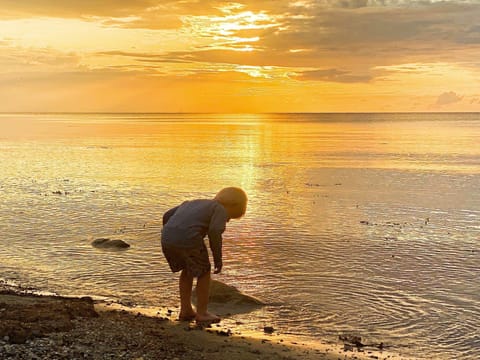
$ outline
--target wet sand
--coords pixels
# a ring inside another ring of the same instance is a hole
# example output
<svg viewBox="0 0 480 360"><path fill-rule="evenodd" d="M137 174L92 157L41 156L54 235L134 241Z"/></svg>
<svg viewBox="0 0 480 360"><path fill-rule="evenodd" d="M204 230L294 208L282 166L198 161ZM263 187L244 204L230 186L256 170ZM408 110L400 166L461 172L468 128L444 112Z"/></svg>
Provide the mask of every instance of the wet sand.
<svg viewBox="0 0 480 360"><path fill-rule="evenodd" d="M280 334L268 327L257 333L243 333L233 326L226 327L222 323L203 328L193 323L177 321L175 311L167 308L143 309L102 301L93 301L90 297L78 298L38 295L0 283L0 358L7 359L169 359L175 360L220 359L240 360L259 359L277 359L281 360L294 359L314 360L323 359L394 359L392 355L373 349L358 349L353 346L341 344L327 344L320 341L304 342L290 336Z"/></svg>

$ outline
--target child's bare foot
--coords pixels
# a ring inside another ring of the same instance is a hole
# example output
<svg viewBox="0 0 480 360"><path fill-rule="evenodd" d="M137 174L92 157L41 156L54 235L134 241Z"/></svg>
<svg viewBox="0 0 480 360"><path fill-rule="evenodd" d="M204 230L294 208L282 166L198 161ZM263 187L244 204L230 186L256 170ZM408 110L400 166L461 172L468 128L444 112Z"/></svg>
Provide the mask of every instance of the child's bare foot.
<svg viewBox="0 0 480 360"><path fill-rule="evenodd" d="M196 318L197 315L195 311L191 310L193 311L184 312L183 314L182 311L179 315L179 321L190 321Z"/></svg>
<svg viewBox="0 0 480 360"><path fill-rule="evenodd" d="M221 318L215 315L208 312L207 312L203 314L197 314L195 318L196 322L199 323L217 323L221 321Z"/></svg>

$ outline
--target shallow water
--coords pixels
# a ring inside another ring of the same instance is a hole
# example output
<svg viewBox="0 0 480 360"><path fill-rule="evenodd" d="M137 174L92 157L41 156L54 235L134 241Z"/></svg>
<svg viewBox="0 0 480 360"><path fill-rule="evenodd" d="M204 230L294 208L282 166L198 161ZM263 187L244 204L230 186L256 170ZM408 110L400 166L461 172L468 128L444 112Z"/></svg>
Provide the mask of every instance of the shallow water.
<svg viewBox="0 0 480 360"><path fill-rule="evenodd" d="M356 333L369 343L384 342L389 350L416 357L477 359L480 355L480 248L480 114L297 114L275 115L67 114L0 114L0 277L68 295L92 295L151 305L176 304L176 277L171 274L159 248L162 213L185 199L211 197L223 186L242 186L250 196L246 218L230 221L224 237L224 274L215 277L272 304L261 310L236 316L253 329L272 323L280 332L334 339L341 333ZM132 248L122 253L93 249L89 242L98 237L120 238L130 243Z"/></svg>

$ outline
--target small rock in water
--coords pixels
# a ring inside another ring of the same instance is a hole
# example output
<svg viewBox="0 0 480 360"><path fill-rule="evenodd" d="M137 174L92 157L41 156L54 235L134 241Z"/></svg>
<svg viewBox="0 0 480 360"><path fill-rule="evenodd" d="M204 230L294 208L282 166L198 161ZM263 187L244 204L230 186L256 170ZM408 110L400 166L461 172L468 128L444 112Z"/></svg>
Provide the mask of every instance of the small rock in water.
<svg viewBox="0 0 480 360"><path fill-rule="evenodd" d="M343 335L339 335L339 340L343 341L345 347L356 346L358 350L359 349L362 348L367 345L362 343L362 339L360 336L356 335L349 334L345 334Z"/></svg>
<svg viewBox="0 0 480 360"><path fill-rule="evenodd" d="M265 331L263 332L267 334L271 334L276 330L271 326L265 326L263 330Z"/></svg>
<svg viewBox="0 0 480 360"><path fill-rule="evenodd" d="M91 244L94 247L99 248L120 249L126 249L130 247L130 245L124 241L123 240L115 239L103 238L99 238L94 240Z"/></svg>

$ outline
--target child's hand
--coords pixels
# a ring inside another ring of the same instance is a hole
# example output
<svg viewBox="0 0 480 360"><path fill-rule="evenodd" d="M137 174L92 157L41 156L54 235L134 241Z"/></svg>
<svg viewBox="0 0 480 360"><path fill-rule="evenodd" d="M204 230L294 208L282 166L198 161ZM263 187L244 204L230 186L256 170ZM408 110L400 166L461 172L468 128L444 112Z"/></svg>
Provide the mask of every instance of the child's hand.
<svg viewBox="0 0 480 360"><path fill-rule="evenodd" d="M219 274L221 272L223 265L222 263L218 263L220 264L215 264L214 274Z"/></svg>

